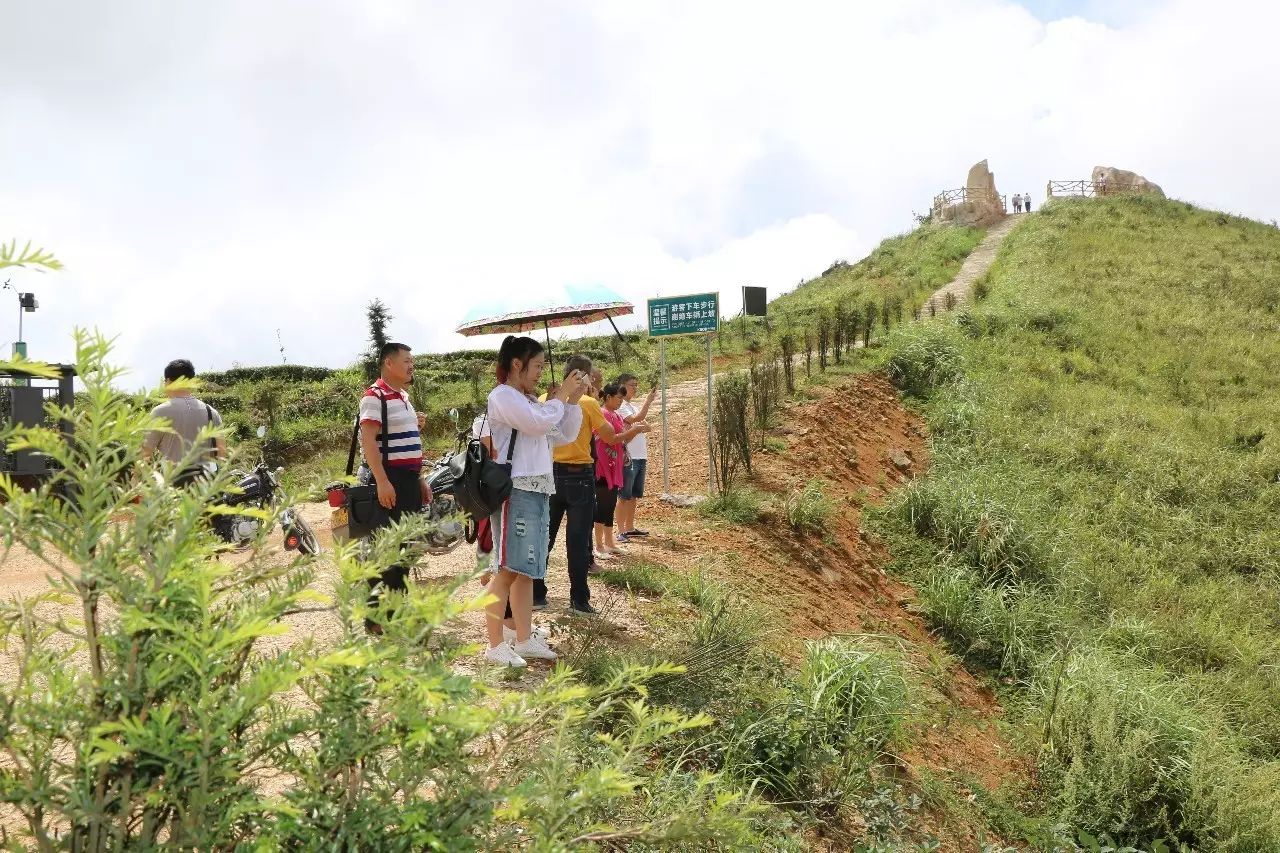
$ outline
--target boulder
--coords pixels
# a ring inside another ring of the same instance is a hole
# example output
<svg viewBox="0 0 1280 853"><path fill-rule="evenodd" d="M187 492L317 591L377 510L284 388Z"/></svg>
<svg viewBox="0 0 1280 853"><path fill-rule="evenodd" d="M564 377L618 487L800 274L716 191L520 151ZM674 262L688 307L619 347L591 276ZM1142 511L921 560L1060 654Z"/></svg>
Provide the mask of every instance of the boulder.
<svg viewBox="0 0 1280 853"><path fill-rule="evenodd" d="M948 205L939 205L933 210L935 220L960 225L984 227L992 225L1005 218L1006 212L995 183L994 174L990 171L987 161L983 160L971 167L965 182L966 200Z"/></svg>
<svg viewBox="0 0 1280 853"><path fill-rule="evenodd" d="M1161 187L1144 177L1133 172L1106 166L1096 166L1092 171L1091 177L1095 192L1100 195L1118 193L1143 193L1156 195L1163 198L1165 195Z"/></svg>

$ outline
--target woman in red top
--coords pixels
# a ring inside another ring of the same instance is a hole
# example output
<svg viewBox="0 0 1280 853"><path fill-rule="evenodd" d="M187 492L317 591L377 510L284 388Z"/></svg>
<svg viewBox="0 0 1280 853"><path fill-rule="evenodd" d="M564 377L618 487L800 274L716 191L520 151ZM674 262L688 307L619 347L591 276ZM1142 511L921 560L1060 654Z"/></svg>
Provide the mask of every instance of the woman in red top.
<svg viewBox="0 0 1280 853"><path fill-rule="evenodd" d="M597 436L595 440L597 498L594 530L595 534L595 554L602 559L610 559L622 553L614 541L614 516L619 493L623 483L624 470L625 442L609 443ZM619 436L627 430L627 426L617 411L624 400L624 392L620 385L613 383L604 386L601 396L602 414Z"/></svg>

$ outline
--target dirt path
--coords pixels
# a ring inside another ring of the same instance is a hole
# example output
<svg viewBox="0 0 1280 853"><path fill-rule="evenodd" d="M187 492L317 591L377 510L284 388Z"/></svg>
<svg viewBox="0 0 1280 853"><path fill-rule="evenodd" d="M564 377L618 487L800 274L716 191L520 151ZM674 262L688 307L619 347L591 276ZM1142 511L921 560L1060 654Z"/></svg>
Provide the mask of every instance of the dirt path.
<svg viewBox="0 0 1280 853"><path fill-rule="evenodd" d="M552 551L548 573L548 609L535 614L535 624L546 625L552 632L551 646L556 647L585 629L643 633L644 624L635 613L631 600L625 593L594 582L592 603L602 612L602 619L590 624L568 616L569 588L562 534L560 547ZM25 598L47 591L52 570L43 560L18 545L6 552L0 552L0 598ZM335 611L322 609L287 617L288 633L262 639L260 649L267 653L292 646L306 637L327 644L336 641L342 629ZM469 575L476 571L476 548L463 544L448 555L425 557L414 574L417 583L430 585ZM322 503L301 503L297 507L316 532L326 556L320 557L315 585L320 593L330 593L337 580L337 570L331 558L330 506ZM483 641L485 618L482 610L464 612L445 631L462 642L479 644ZM533 687L541 682L551 667L538 661L519 677L503 681L510 687ZM281 548L279 528L271 534L264 556L271 564L286 564L294 556ZM478 653L458 660L457 669L471 676L486 668ZM11 655L0 655L0 683L8 683L16 675L16 662ZM463 585L452 598L467 602L482 594L483 588L477 583ZM49 605L45 613L77 618L79 605L70 602L64 605ZM226 555L225 560L241 561L249 559L249 554ZM61 634L54 641L57 645L70 644Z"/></svg>
<svg viewBox="0 0 1280 853"><path fill-rule="evenodd" d="M968 298L974 282L986 272L995 260L1000 245L1006 235L1021 221L1021 217L1008 216L1001 222L990 228L984 238L965 260L955 278L949 283L935 292L926 303L925 309L932 315L947 310L947 294L952 294L955 301L953 305L958 305Z"/></svg>
<svg viewBox="0 0 1280 853"><path fill-rule="evenodd" d="M990 267L995 259L1000 245L1006 235L1021 221L1020 217L1010 216L988 230L984 238L965 260L954 279L934 292L926 302L921 316L930 316L947 311L947 293L953 294L956 307L968 298L973 285ZM698 378L677 383L669 387L667 396L669 409L668 415L681 409L691 400L704 400L706 393L706 378ZM649 420L656 424L660 421L661 411L660 405ZM797 365L803 364L804 354L798 354L793 358ZM864 345L858 340L853 347L860 348ZM716 372L714 378L719 379L725 373Z"/></svg>

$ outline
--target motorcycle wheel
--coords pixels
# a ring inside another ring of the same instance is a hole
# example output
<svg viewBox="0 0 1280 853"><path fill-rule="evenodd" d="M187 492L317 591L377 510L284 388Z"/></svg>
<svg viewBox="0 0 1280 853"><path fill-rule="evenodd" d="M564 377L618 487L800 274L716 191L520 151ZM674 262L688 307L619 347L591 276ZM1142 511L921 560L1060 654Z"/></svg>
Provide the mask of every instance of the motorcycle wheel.
<svg viewBox="0 0 1280 853"><path fill-rule="evenodd" d="M294 521L294 529L298 536L299 540L298 550L305 555L315 556L322 552L316 536L309 524L299 515Z"/></svg>

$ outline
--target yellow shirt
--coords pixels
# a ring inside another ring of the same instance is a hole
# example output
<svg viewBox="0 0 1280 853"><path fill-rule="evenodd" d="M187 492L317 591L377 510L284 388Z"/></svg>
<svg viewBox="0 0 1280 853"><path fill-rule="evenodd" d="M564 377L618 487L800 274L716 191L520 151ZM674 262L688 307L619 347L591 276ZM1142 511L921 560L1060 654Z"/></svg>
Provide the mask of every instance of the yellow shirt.
<svg viewBox="0 0 1280 853"><path fill-rule="evenodd" d="M601 411L600 403L592 397L585 395L578 401L583 413L582 424L576 439L573 442L554 448L553 458L555 462L565 464L588 464L592 463L591 446L594 431L606 422Z"/></svg>

